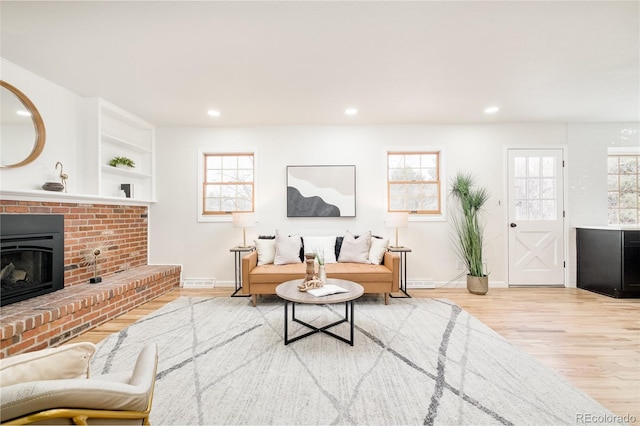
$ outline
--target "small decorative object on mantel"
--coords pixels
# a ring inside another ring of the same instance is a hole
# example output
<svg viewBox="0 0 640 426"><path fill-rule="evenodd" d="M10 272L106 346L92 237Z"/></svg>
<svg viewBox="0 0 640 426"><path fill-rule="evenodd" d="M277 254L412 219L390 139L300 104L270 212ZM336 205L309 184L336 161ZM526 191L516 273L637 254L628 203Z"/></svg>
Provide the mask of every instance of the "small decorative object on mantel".
<svg viewBox="0 0 640 426"><path fill-rule="evenodd" d="M56 171L59 165L60 167L60 172L59 176L61 180L61 182L64 188L64 191L66 194L67 190L66 182L68 178L68 175L63 172L63 165L62 163L58 161L55 166Z"/></svg>
<svg viewBox="0 0 640 426"><path fill-rule="evenodd" d="M120 191L123 191L126 198L133 198L133 184L127 183L123 183L125 184L120 184Z"/></svg>
<svg viewBox="0 0 640 426"><path fill-rule="evenodd" d="M122 156L116 156L109 161L109 165L114 167L123 168L129 168L127 169L135 168L135 164L134 161L126 157Z"/></svg>
<svg viewBox="0 0 640 426"><path fill-rule="evenodd" d="M46 182L46 183L42 185L42 188L47 191L51 191L60 192L64 190L65 189L64 185L58 182Z"/></svg>
<svg viewBox="0 0 640 426"><path fill-rule="evenodd" d="M42 186L43 189L49 191L60 192L62 191L67 192L66 183L67 178L68 180L68 175L63 172L63 166L61 162L57 162L55 166L56 171L60 165L60 171L59 176L61 180L61 183L57 182L45 182Z"/></svg>

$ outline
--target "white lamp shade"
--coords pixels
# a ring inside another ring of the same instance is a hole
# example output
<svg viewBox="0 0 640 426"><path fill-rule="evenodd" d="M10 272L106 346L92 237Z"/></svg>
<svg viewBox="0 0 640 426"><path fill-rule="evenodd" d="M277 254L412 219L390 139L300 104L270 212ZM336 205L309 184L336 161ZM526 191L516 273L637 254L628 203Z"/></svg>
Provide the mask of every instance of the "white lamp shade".
<svg viewBox="0 0 640 426"><path fill-rule="evenodd" d="M397 228L404 228L408 227L408 222L409 216L408 212L396 212L392 213L388 213L388 214L385 220L386 227Z"/></svg>
<svg viewBox="0 0 640 426"><path fill-rule="evenodd" d="M252 212L238 212L236 213L232 213L232 222L235 227L241 228L245 228L254 226L256 222L255 219L255 214Z"/></svg>

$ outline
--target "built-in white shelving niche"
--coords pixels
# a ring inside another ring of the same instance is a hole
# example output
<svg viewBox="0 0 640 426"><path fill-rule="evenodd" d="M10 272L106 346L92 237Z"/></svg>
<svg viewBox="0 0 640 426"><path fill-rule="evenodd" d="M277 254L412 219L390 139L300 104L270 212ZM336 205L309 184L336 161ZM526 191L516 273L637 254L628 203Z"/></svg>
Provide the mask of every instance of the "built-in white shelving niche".
<svg viewBox="0 0 640 426"><path fill-rule="evenodd" d="M85 192L92 193L102 197L122 197L121 184L131 184L133 188L132 198L136 200L155 202L155 127L141 119L100 98L89 98L84 101L84 133L87 138L87 143L85 147L85 175L89 177L85 185ZM109 166L110 159L117 157L126 157L134 161L136 168L128 169Z"/></svg>

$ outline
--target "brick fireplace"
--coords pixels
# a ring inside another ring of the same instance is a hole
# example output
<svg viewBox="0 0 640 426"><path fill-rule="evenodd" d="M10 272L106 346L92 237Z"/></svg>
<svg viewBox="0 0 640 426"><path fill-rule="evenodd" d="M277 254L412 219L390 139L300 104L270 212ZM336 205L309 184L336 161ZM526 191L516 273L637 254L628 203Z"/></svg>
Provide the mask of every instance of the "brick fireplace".
<svg viewBox="0 0 640 426"><path fill-rule="evenodd" d="M0 200L0 214L15 214L62 215L64 219L64 289L1 307L2 337L0 344L0 358L15 354L57 345L83 332L119 315L180 285L180 267L175 265L148 265L148 206L135 205L103 204L95 202L88 203ZM98 246L102 248L102 254L98 257L97 272L104 280L99 284L87 284L95 274L93 263L87 261L87 252Z"/></svg>

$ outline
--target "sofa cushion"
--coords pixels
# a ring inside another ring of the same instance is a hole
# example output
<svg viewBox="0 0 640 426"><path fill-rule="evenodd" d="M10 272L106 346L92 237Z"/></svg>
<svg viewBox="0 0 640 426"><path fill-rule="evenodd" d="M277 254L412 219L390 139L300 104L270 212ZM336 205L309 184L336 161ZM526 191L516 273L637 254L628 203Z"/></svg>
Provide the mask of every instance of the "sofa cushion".
<svg viewBox="0 0 640 426"><path fill-rule="evenodd" d="M340 253L338 258L338 262L369 263L369 254L371 242L371 232L369 231L358 237L353 236L349 231L347 231L342 243Z"/></svg>
<svg viewBox="0 0 640 426"><path fill-rule="evenodd" d="M371 237L371 244L369 254L369 263L378 265L381 264L384 256L384 254L387 250L389 242L389 238Z"/></svg>
<svg viewBox="0 0 640 426"><path fill-rule="evenodd" d="M276 248L276 244L275 239L263 239L259 238L253 242L255 242L256 249L258 256L258 265L270 264L274 263Z"/></svg>
<svg viewBox="0 0 640 426"><path fill-rule="evenodd" d="M375 265L360 263L335 263L325 265L328 278L336 278L345 279L359 283L392 281L392 271L386 265ZM305 274L306 265L302 264L297 264L277 265L272 264L257 266L249 272L251 284L267 284L280 283L291 280L304 278Z"/></svg>
<svg viewBox="0 0 640 426"><path fill-rule="evenodd" d="M341 262L325 266L328 278L336 278L345 279L359 283L378 282L391 282L393 278L391 269L384 265L374 265L367 263L339 263Z"/></svg>
<svg viewBox="0 0 640 426"><path fill-rule="evenodd" d="M275 248L275 252L274 265L283 265L302 262L300 255L302 244L301 238L298 236L288 236L278 230L276 231Z"/></svg>
<svg viewBox="0 0 640 426"><path fill-rule="evenodd" d="M335 249L336 241L336 236L304 236L303 239L304 249L305 253L314 253L318 256L323 255L325 264L332 263L336 263Z"/></svg>

